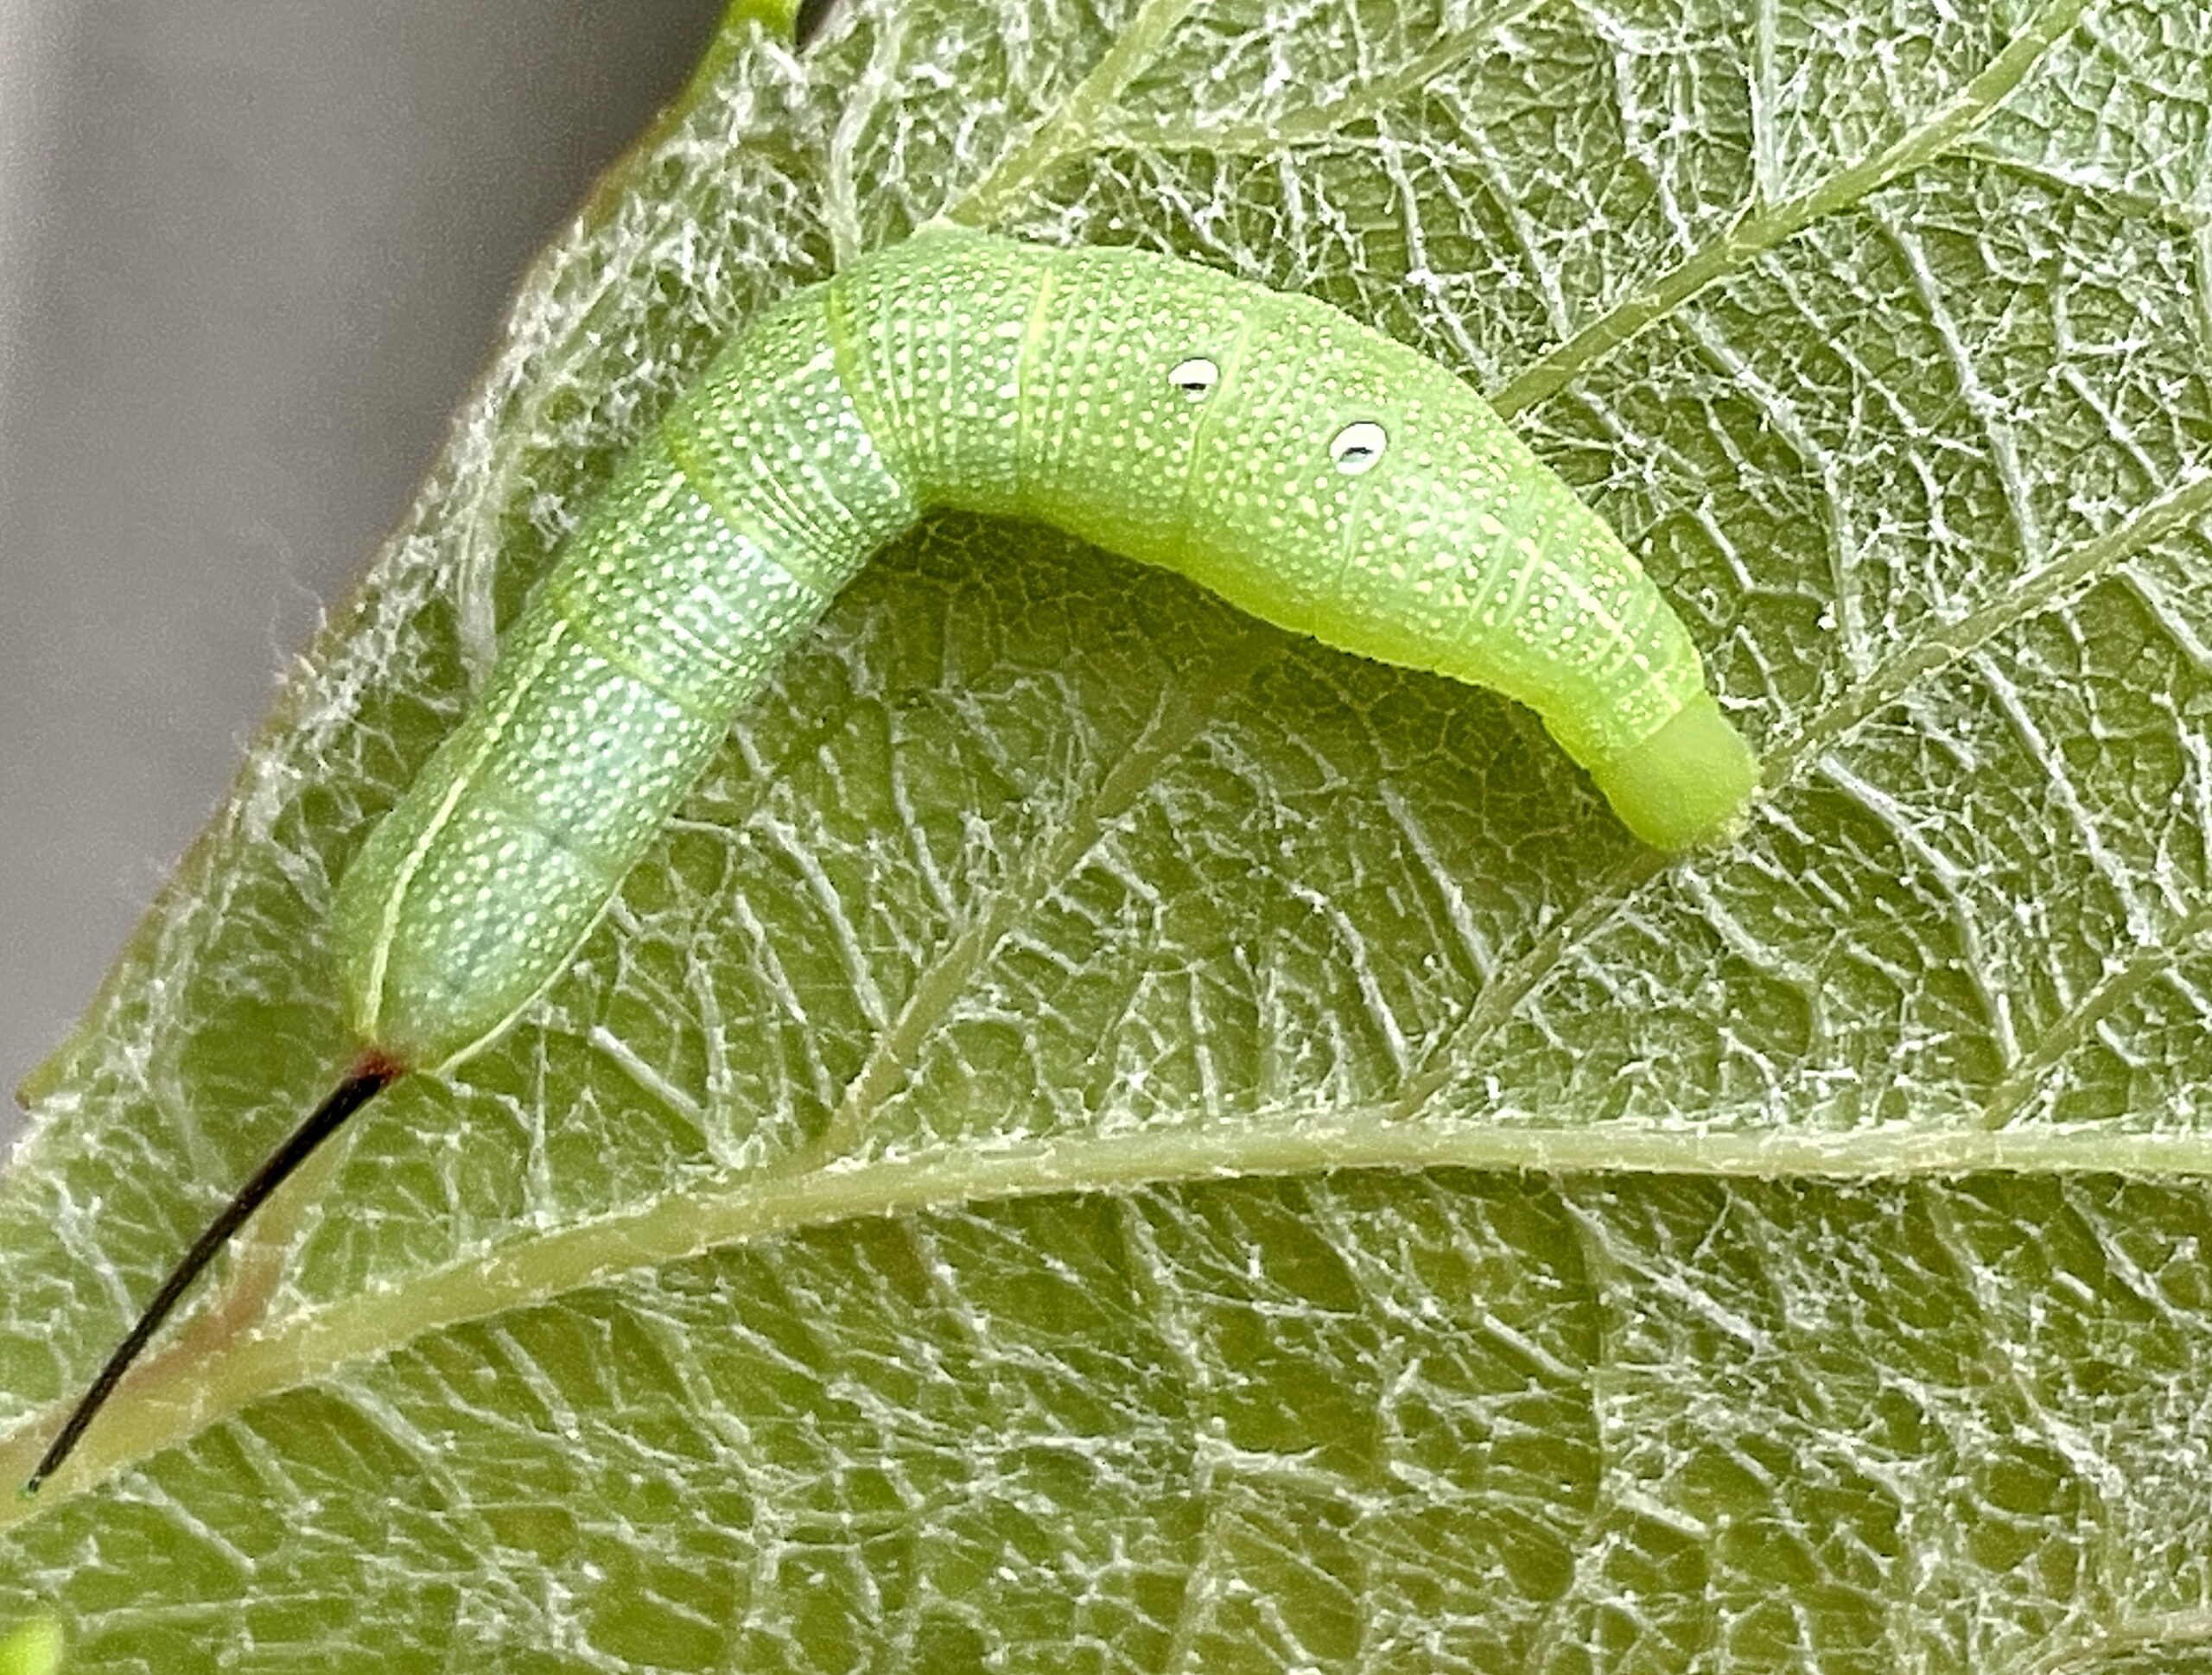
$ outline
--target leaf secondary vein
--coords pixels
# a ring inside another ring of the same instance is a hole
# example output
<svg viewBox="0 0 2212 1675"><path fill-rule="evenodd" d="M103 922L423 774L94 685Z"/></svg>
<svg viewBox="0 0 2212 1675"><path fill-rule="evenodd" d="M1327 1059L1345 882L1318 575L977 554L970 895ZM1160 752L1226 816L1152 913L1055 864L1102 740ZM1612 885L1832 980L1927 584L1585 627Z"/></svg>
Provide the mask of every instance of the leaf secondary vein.
<svg viewBox="0 0 2212 1675"><path fill-rule="evenodd" d="M1827 216L1847 207L1950 149L1992 117L2002 100L2078 22L2088 0L2054 0L1975 76L1922 125L1857 166L1840 170L1798 197L1747 213L1719 240L1701 249L1552 350L1488 398L1501 415L1510 417L1554 394L1575 376L1685 302L1698 292Z"/></svg>

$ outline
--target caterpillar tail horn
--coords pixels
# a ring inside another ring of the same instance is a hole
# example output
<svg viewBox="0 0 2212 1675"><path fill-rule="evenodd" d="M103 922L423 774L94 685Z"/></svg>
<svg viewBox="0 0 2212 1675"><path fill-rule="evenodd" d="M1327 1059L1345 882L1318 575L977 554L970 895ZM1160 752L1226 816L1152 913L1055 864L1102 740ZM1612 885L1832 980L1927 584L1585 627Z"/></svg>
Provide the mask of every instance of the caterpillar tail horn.
<svg viewBox="0 0 2212 1675"><path fill-rule="evenodd" d="M181 1259L85 1391L23 1486L23 1494L34 1494L70 1456L99 1412L196 1278L270 1196L362 1107L404 1073L404 1067L372 1052L364 1055L335 1088L266 1159L211 1221Z"/></svg>

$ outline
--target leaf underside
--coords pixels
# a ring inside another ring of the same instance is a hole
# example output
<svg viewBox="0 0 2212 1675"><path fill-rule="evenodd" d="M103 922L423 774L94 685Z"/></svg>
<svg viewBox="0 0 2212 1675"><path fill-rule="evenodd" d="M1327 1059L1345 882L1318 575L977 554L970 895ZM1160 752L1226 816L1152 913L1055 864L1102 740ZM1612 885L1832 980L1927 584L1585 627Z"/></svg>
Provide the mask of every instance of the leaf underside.
<svg viewBox="0 0 2212 1675"><path fill-rule="evenodd" d="M1046 240L1141 243L1328 299L1459 369L1619 528L1681 610L1767 769L1751 833L1727 853L1668 866L1632 843L1529 715L1488 695L1338 655L1254 624L1184 582L1028 524L940 517L882 554L757 707L566 977L494 1051L392 1092L267 1218L44 1495L5 1509L0 1625L52 1614L79 1670L1824 1671L2212 1669L2212 1010L2211 41L2196 7L1672 8L1020 4L855 6L804 60L737 17L689 97L535 272L448 456L297 681L81 1031L33 1083L41 1127L0 1191L0 1380L17 1475L172 1258L343 1059L325 929L334 879L453 718L550 550L637 432L751 311L937 215Z"/></svg>

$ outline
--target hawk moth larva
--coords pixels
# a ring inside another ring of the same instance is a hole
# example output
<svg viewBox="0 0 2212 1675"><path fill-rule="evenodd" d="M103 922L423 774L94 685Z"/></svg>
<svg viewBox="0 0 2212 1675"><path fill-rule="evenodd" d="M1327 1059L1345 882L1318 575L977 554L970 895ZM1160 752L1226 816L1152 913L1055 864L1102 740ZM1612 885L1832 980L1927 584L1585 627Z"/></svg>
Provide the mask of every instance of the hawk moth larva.
<svg viewBox="0 0 2212 1675"><path fill-rule="evenodd" d="M202 1233L84 1395L31 1478L34 1488L56 1468L199 1270L289 1172L369 1098L409 1069L448 1066L493 1039L563 968L749 700L874 550L933 506L1029 517L1198 581L1253 615L1353 652L1493 688L1531 706L1639 837L1670 851L1725 841L1740 828L1757 779L1753 755L1717 707L1688 634L1618 541L1451 371L1321 303L1139 251L1051 248L941 229L867 258L759 316L626 458L506 635L487 683L348 868L336 898L335 944L359 1057L348 1076Z"/></svg>

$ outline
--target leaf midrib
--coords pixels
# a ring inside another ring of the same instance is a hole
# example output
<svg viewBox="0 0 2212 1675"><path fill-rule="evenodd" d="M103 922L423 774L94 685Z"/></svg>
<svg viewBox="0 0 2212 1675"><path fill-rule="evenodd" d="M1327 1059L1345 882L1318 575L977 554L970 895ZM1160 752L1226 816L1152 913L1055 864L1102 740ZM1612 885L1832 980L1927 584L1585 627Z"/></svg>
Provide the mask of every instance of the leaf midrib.
<svg viewBox="0 0 2212 1675"><path fill-rule="evenodd" d="M1210 1118L1145 1133L999 1143L875 1160L837 1162L801 1175L766 1171L741 1180L678 1192L547 1233L520 1235L492 1250L334 1302L306 1308L255 1334L193 1333L135 1374L63 1481L36 1501L0 1502L0 1529L134 1461L173 1446L255 1400L323 1379L346 1362L402 1348L411 1341L737 1245L855 1221L1040 1196L1363 1170L1688 1174L1732 1177L1899 1178L1994 1171L2200 1174L2212 1172L2212 1134L2111 1135L2098 1125L1995 1132L1962 1127L1938 1133L1881 1129L1768 1133L1544 1128L1493 1121L1404 1123L1382 1107ZM33 1422L0 1449L0 1476L27 1473L45 1428Z"/></svg>

